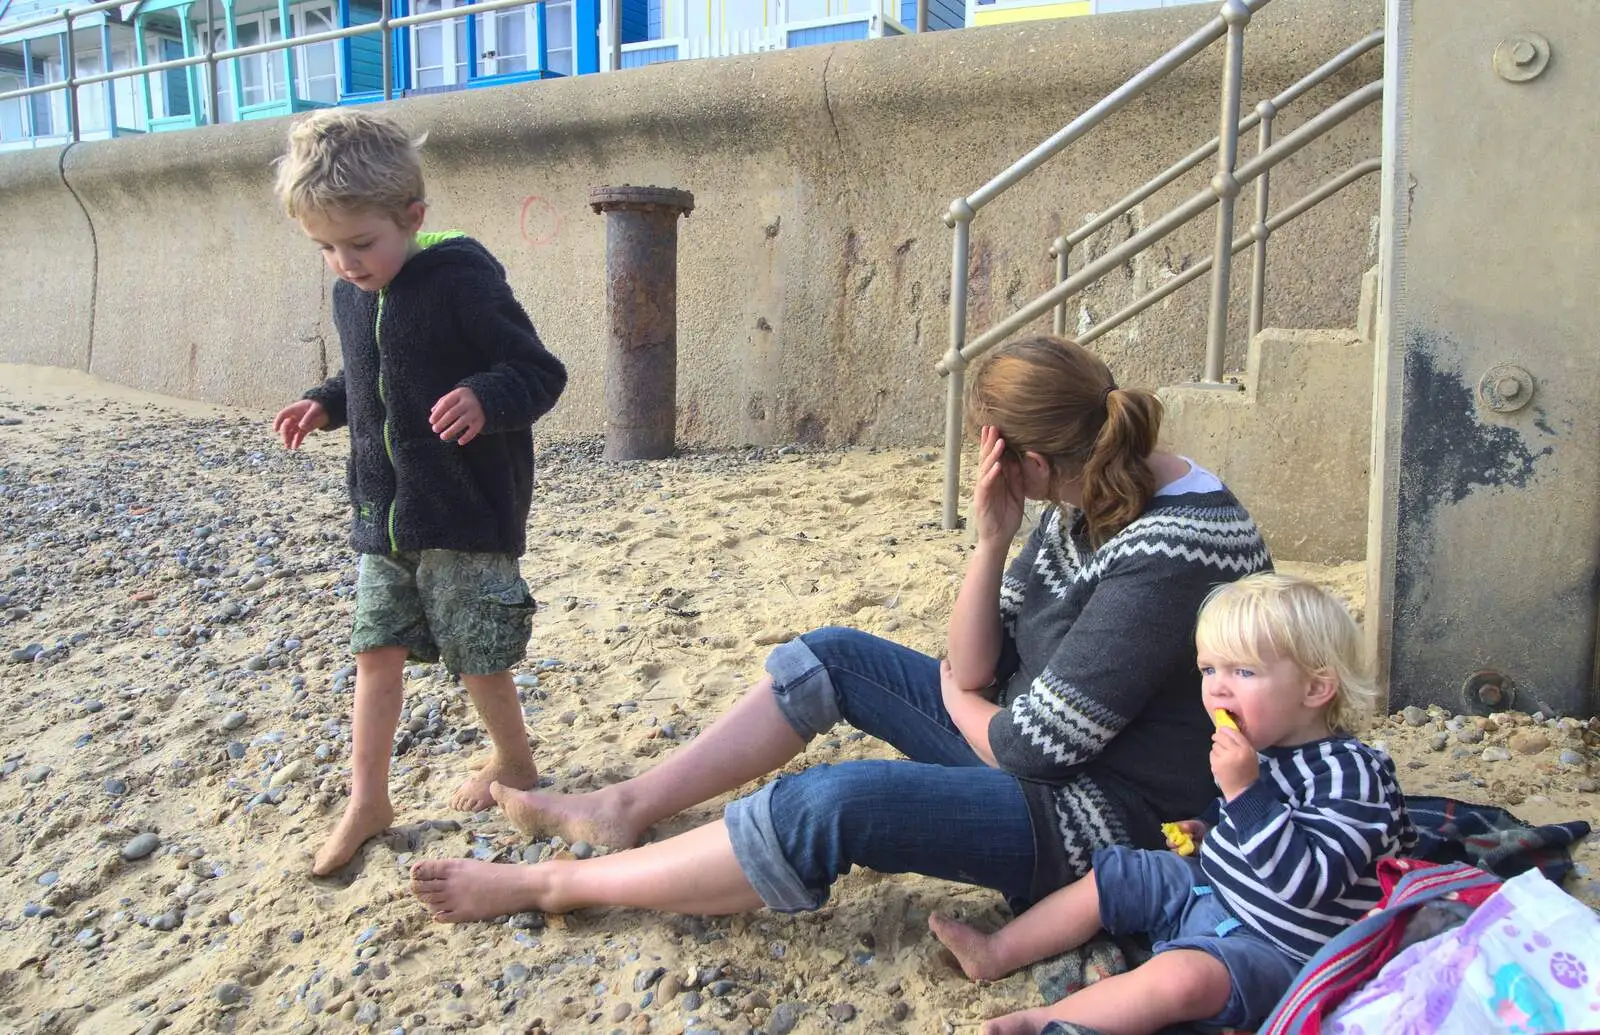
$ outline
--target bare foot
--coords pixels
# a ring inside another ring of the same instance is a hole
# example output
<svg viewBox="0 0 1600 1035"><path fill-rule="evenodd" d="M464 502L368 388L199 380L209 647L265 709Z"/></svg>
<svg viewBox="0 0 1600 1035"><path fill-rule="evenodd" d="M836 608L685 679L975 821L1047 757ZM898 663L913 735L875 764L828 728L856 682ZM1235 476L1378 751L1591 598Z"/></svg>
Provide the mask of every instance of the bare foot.
<svg viewBox="0 0 1600 1035"><path fill-rule="evenodd" d="M393 807L386 797L380 801L365 803L350 802L334 830L315 855L312 870L314 876L326 876L348 864L364 843L389 827L394 818Z"/></svg>
<svg viewBox="0 0 1600 1035"><path fill-rule="evenodd" d="M1032 1016L1034 1011L1018 1011L988 1020L980 1027L980 1035L1038 1035L1047 1019L1037 1019Z"/></svg>
<svg viewBox="0 0 1600 1035"><path fill-rule="evenodd" d="M491 758L490 762L464 781L452 795L451 806L461 811L478 812L492 807L496 801L491 792L491 785L498 783L524 791L537 785L538 773L531 760L524 764L510 764L502 762L497 756Z"/></svg>
<svg viewBox="0 0 1600 1035"><path fill-rule="evenodd" d="M994 981L1006 974L992 955L990 936L969 925L932 913L928 921L929 929L951 953L967 977L975 981Z"/></svg>
<svg viewBox="0 0 1600 1035"><path fill-rule="evenodd" d="M562 862L548 862L532 866L489 863L463 859L432 859L416 862L411 869L411 891L426 907L435 921L457 923L489 919L525 911L562 912L550 879L559 873Z"/></svg>
<svg viewBox="0 0 1600 1035"><path fill-rule="evenodd" d="M494 799L520 831L533 838L559 834L570 843L582 841L614 848L629 848L636 845L643 831L629 824L612 788L576 795L543 793L511 788L498 783L490 787Z"/></svg>

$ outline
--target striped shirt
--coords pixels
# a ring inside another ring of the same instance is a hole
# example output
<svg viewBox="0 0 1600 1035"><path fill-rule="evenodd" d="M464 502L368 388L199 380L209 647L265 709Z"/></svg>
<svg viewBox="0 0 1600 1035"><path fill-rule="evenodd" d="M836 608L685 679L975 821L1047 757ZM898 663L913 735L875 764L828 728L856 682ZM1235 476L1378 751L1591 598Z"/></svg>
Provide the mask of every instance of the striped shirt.
<svg viewBox="0 0 1600 1035"><path fill-rule="evenodd" d="M1201 865L1227 910L1245 926L1276 945L1297 961L1305 962L1333 936L1365 914L1381 897L1375 861L1410 849L1416 838L1389 758L1353 738L1337 736L1294 747L1269 748L1259 752L1261 771L1257 781L1231 801L1221 803L1217 822L1203 839Z"/></svg>

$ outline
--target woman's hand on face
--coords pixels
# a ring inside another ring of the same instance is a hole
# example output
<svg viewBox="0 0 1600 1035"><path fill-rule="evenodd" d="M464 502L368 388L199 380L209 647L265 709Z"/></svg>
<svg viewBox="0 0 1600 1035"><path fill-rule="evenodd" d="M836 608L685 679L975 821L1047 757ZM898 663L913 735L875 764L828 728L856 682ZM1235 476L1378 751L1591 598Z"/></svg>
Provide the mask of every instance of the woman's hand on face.
<svg viewBox="0 0 1600 1035"><path fill-rule="evenodd" d="M979 464L974 491L973 514L977 536L980 541L997 541L1009 544L1020 529L1024 513L1025 497L1023 493L1022 472L1017 460L1006 452L1006 445L995 426L984 426L981 430Z"/></svg>

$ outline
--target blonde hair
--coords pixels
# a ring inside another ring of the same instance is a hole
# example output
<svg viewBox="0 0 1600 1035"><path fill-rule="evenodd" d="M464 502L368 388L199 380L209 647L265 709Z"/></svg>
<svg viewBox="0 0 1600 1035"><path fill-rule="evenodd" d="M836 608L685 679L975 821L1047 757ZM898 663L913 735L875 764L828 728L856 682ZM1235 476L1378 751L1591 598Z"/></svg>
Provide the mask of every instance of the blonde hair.
<svg viewBox="0 0 1600 1035"><path fill-rule="evenodd" d="M1277 660L1290 660L1308 677L1325 676L1337 681L1337 692L1325 711L1330 729L1353 733L1374 707L1377 695L1360 630L1346 608L1328 592L1304 578L1263 571L1213 589L1201 607L1195 637L1197 648L1234 660L1258 665Z"/></svg>
<svg viewBox="0 0 1600 1035"><path fill-rule="evenodd" d="M374 211L399 220L409 205L424 200L424 186L419 150L426 137L413 139L391 118L351 108L322 108L296 119L290 126L287 152L277 160L276 192L290 218L339 212Z"/></svg>
<svg viewBox="0 0 1600 1035"><path fill-rule="evenodd" d="M1163 405L1151 391L1117 387L1108 367L1099 357L1074 341L1052 336L1039 336L1001 344L973 372L966 388L966 409L971 427L994 425L1016 456L1033 451L1043 456L1051 470L1051 492L1059 494L1062 483L1081 477L1080 500L1092 545L1097 548L1129 525L1144 511L1155 491L1155 480L1147 462L1158 441Z"/></svg>

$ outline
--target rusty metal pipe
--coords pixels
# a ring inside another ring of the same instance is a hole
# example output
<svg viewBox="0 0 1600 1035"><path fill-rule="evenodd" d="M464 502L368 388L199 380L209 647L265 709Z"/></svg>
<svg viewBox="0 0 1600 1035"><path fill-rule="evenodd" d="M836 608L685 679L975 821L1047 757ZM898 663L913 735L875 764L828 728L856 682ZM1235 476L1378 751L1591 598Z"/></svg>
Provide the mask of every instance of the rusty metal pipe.
<svg viewBox="0 0 1600 1035"><path fill-rule="evenodd" d="M672 188L617 186L594 188L589 195L592 209L606 215L607 322L608 334L605 381L606 425L605 459L609 461L665 458L675 450L677 219L693 211L693 194Z"/></svg>

